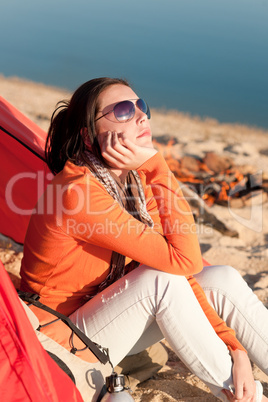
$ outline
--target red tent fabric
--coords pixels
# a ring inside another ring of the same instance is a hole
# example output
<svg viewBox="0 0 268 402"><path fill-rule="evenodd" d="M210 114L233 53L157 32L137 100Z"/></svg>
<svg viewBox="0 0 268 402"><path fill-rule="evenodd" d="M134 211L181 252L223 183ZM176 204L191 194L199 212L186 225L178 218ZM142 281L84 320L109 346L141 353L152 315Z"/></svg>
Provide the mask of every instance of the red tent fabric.
<svg viewBox="0 0 268 402"><path fill-rule="evenodd" d="M39 127L5 100L4 98L0 97L0 208L1 212L0 229L0 233L12 238L19 243L23 243L31 214L37 200L43 193L52 176L44 161L44 152L46 132Z"/></svg>
<svg viewBox="0 0 268 402"><path fill-rule="evenodd" d="M29 320L19 300L14 287L0 260L0 366L1 370L0 383L0 400L7 402L25 401L44 402L83 402L82 397L72 381L57 365L50 357L41 345L36 336Z"/></svg>

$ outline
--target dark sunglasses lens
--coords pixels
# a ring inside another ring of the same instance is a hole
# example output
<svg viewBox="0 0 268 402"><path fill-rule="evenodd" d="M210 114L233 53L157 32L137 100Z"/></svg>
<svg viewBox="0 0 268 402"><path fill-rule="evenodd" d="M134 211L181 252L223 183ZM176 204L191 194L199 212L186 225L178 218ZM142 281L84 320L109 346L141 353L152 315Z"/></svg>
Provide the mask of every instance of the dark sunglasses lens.
<svg viewBox="0 0 268 402"><path fill-rule="evenodd" d="M114 107L114 114L116 118L119 122L125 122L132 119L135 114L135 105L130 101L123 101L119 103Z"/></svg>
<svg viewBox="0 0 268 402"><path fill-rule="evenodd" d="M142 99L138 99L137 103L136 103L138 108L144 113L147 115L147 116L149 120L151 116L149 107L146 102Z"/></svg>

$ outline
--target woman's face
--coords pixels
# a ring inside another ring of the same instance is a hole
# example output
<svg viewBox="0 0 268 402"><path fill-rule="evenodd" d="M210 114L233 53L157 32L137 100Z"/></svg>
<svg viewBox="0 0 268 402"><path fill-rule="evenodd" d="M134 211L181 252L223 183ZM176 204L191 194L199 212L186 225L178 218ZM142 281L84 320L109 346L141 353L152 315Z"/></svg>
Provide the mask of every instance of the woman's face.
<svg viewBox="0 0 268 402"><path fill-rule="evenodd" d="M135 107L135 115L130 121L122 123L116 120L113 112L112 112L98 120L95 124L97 136L106 135L108 131L117 132L119 138L121 137L128 138L138 145L143 146L149 146L152 140L151 129L147 115L141 111L138 107ZM117 103L126 100L135 100L139 98L135 92L128 86L120 84L115 84L107 88L100 94L98 99L99 107L99 111L96 116L97 119L104 114L112 110Z"/></svg>

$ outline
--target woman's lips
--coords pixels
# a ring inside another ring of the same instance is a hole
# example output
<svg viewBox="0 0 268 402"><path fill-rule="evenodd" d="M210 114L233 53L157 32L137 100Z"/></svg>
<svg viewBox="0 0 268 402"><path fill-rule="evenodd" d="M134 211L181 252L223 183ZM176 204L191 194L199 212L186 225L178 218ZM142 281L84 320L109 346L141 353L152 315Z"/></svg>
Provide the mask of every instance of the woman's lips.
<svg viewBox="0 0 268 402"><path fill-rule="evenodd" d="M147 136L151 136L151 131L149 130L145 130L147 131L143 131L139 136L136 137L139 138Z"/></svg>

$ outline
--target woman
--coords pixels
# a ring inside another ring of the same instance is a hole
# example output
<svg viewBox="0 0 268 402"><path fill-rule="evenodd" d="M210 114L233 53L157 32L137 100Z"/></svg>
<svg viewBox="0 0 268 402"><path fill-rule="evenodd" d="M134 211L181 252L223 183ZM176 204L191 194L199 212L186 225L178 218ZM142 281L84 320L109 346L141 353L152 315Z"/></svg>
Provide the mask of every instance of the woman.
<svg viewBox="0 0 268 402"><path fill-rule="evenodd" d="M267 316L266 310L235 271L229 267L210 267L202 271L202 260L191 211L164 159L153 147L149 121L150 115L149 107L131 88L125 80L101 78L86 82L75 92L70 101L59 107L52 117L46 147L47 164L56 176L39 202L30 222L25 242L21 273L23 290L39 293L43 303L70 317L73 322L95 342L109 348L112 365L117 365L126 355L137 353L164 337L183 362L210 387L211 391L222 400L268 401L254 381L248 356L246 350L264 371L268 373L266 360L268 326L260 336L257 320L262 324ZM238 328L240 343L235 334L217 314L215 308L230 325ZM232 298L239 293L243 310L234 306ZM205 288L214 309L210 306L200 284ZM222 277L232 280L223 286Z"/></svg>

